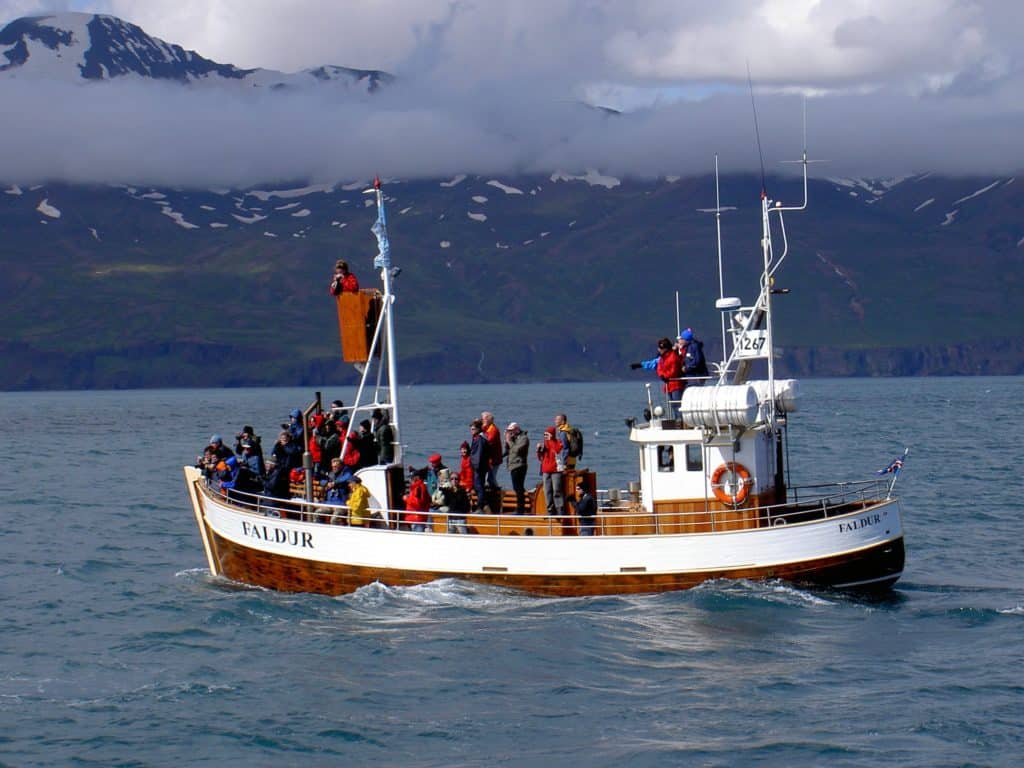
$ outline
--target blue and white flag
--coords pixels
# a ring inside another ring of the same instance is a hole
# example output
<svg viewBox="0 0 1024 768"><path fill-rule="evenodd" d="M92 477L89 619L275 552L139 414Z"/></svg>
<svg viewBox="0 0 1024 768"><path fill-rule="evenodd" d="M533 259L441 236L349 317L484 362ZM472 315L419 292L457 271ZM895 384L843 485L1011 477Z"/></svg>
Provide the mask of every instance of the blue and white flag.
<svg viewBox="0 0 1024 768"><path fill-rule="evenodd" d="M882 475L891 473L898 474L903 467L904 457L901 456L896 458L886 467L877 471L876 475Z"/></svg>
<svg viewBox="0 0 1024 768"><path fill-rule="evenodd" d="M371 230L375 235L377 239L379 252L374 259L374 267L378 269L390 269L391 265L390 254L390 247L386 227L386 220L384 207L383 194L380 190L380 181L376 178L374 186L377 191L378 197L378 217Z"/></svg>

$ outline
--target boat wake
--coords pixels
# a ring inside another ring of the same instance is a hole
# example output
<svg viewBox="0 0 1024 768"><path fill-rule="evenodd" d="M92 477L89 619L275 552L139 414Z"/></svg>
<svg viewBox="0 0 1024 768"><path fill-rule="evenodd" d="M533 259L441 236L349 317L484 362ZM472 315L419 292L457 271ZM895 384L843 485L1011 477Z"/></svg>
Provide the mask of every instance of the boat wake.
<svg viewBox="0 0 1024 768"><path fill-rule="evenodd" d="M378 610L384 607L445 608L455 608L473 613L492 614L519 610L532 604L549 602L549 599L534 597L518 591L452 578L445 578L423 584L405 587L392 587L376 582L361 588L352 594L339 596L337 600L349 603L353 608Z"/></svg>
<svg viewBox="0 0 1024 768"><path fill-rule="evenodd" d="M693 589L693 597L698 600L703 596L711 596L724 598L730 601L739 601L752 600L760 602L793 606L837 606L837 600L827 598L822 595L779 580L761 581L739 580L712 580L699 585Z"/></svg>

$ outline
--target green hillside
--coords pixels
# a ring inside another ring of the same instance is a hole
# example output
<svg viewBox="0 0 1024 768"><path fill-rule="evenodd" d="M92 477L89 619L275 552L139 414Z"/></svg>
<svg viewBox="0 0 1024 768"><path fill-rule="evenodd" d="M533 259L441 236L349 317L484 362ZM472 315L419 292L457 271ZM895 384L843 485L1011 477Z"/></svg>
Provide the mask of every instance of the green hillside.
<svg viewBox="0 0 1024 768"><path fill-rule="evenodd" d="M346 257L365 286L376 284L372 271L374 210L358 190L339 189L293 197L198 191L50 186L0 195L2 336L3 388L64 388L342 383L355 376L339 361L336 320L327 285L334 259ZM713 204L713 179L623 183L611 189L539 178L504 180L523 194L509 194L479 178L446 187L435 181L387 183L389 227L398 277L398 327L403 379L422 382L622 378L630 361L652 353L655 338L674 332L674 291L679 291L684 325L693 325L716 358L718 285L713 217L697 210ZM1024 327L1018 296L1024 274L1021 212L1024 189L1009 184L961 205L952 224L941 225L949 203L983 185L981 181L928 178L903 183L868 204L840 183L813 182L809 211L786 217L789 254L776 284L791 290L776 303L782 366L794 374L1009 373L1022 371ZM739 208L722 215L726 294L752 300L760 264L759 183L748 176L723 179L722 202ZM774 178L768 192L792 203L800 197L800 184ZM43 199L60 213L59 219L36 210ZM929 196L938 202L915 211ZM167 210L195 228L183 228Z"/></svg>

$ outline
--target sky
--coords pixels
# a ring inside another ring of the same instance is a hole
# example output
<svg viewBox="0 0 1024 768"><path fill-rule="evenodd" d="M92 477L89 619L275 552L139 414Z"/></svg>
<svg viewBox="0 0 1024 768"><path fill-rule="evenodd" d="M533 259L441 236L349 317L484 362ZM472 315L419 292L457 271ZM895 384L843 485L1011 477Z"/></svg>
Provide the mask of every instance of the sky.
<svg viewBox="0 0 1024 768"><path fill-rule="evenodd" d="M0 146L0 179L31 181L36 178L154 184L239 185L300 178L318 182L382 175L397 177L598 171L617 176L683 176L710 172L717 153L725 170L781 170L780 161L799 157L805 141L815 175L889 177L927 171L960 175L1012 174L1024 165L1024 2L991 0L548 0L423 2L418 0L0 0L0 26L20 16L72 10L111 14L139 25L148 33L219 62L291 72L326 64L390 71L398 80L371 98L340 99L320 93L217 94L163 84L111 83L99 88L0 77L0 103L11 105ZM581 102L624 110L620 116L585 108Z"/></svg>

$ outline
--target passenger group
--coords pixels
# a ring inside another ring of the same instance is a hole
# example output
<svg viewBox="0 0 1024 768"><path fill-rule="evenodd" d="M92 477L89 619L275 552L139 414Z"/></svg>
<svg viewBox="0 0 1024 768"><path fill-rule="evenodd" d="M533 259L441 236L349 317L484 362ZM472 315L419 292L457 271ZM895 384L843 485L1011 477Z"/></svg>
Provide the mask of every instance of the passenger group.
<svg viewBox="0 0 1024 768"><path fill-rule="evenodd" d="M287 423L283 423L266 461L261 439L248 424L236 436L233 451L218 434L213 435L196 463L210 484L231 498L251 502L258 496L287 501L293 499L292 485L306 482L302 455L308 451L312 462L312 481L321 491L325 506L344 507L349 525L374 525L374 515L369 509L369 493L356 473L364 467L394 463L395 435L386 412L379 408L353 428L349 411L341 400L334 400L329 411L311 414L304 428L302 410L292 409ZM407 467L406 490L402 503L401 527L414 531L429 530L431 510L447 513L449 531L466 533L466 515L474 513L502 514L502 490L498 482L498 471L507 469L515 496L515 515L528 515L527 479L531 449L529 433L513 420L501 434L492 412L484 411L469 423L469 438L459 446L458 466L450 469L439 454L430 455L424 468ZM583 434L569 423L566 414L558 412L533 451L538 463L548 515L563 515L567 508L563 481L567 470L573 470L583 451ZM592 493L583 477L576 479L571 498L578 515L597 515Z"/></svg>

